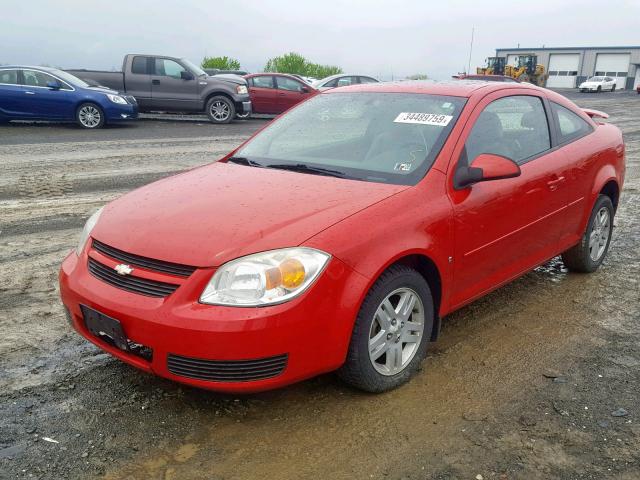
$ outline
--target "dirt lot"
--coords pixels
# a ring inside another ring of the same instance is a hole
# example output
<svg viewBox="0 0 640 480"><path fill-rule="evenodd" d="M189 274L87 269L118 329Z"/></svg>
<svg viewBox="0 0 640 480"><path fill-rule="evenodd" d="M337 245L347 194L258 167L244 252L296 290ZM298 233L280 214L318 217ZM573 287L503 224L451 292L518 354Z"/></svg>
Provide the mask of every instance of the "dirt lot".
<svg viewBox="0 0 640 480"><path fill-rule="evenodd" d="M607 111L624 132L627 144L627 181L615 223L614 239L605 264L595 275L569 275L557 259L445 319L441 340L432 346L422 371L410 384L384 395L366 395L345 387L331 374L278 391L238 399L190 389L138 372L98 350L69 330L57 297L57 268L64 255L74 246L84 219L92 210L132 188L177 171L216 159L264 123L256 120L219 128L208 124L144 121L135 126L88 133L71 127L14 125L0 128L0 375L0 478L217 479L291 478L372 479L639 479L640 475L640 176L640 96L623 93L571 96L582 106Z"/></svg>

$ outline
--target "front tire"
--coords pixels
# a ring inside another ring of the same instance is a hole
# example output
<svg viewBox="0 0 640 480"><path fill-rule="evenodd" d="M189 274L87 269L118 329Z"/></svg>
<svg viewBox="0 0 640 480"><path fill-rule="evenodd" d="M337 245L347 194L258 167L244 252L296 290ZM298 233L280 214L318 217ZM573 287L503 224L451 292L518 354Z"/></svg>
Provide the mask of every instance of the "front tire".
<svg viewBox="0 0 640 480"><path fill-rule="evenodd" d="M233 102L226 97L221 95L212 97L207 103L206 108L206 112L211 122L218 124L226 124L231 122L236 117L236 111Z"/></svg>
<svg viewBox="0 0 640 480"><path fill-rule="evenodd" d="M614 214L614 208L610 198L604 195L599 195L591 214L586 230L579 243L562 254L562 259L565 265L570 271L582 273L590 273L596 271L603 261L608 250L612 235Z"/></svg>
<svg viewBox="0 0 640 480"><path fill-rule="evenodd" d="M434 309L432 295L428 284L418 272L406 266L396 265L384 272L371 288L362 305L355 323L346 361L337 374L347 383L357 388L368 392L377 393L393 389L405 383L414 375L425 356L434 323Z"/></svg>
<svg viewBox="0 0 640 480"><path fill-rule="evenodd" d="M76 123L81 127L87 129L98 129L103 127L105 123L105 116L103 110L96 104L87 102L80 105L76 112Z"/></svg>
<svg viewBox="0 0 640 480"><path fill-rule="evenodd" d="M600 86L598 86L596 91L598 92L596 93L601 93L602 91L602 87Z"/></svg>
<svg viewBox="0 0 640 480"><path fill-rule="evenodd" d="M614 84L611 89L612 94L614 91L615 93L616 88L616 84Z"/></svg>

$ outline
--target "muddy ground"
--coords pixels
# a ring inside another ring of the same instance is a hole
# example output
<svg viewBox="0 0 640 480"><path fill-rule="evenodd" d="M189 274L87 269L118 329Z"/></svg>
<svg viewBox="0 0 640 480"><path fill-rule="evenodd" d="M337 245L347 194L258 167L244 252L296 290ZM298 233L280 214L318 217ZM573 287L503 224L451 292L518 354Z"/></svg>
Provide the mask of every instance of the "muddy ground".
<svg viewBox="0 0 640 480"><path fill-rule="evenodd" d="M262 125L261 121L242 122L219 130L208 124L144 121L133 127L85 133L72 127L15 125L0 128L0 457L0 478L217 479L403 479L640 479L640 96L620 92L596 95L571 95L582 106L607 111L624 132L627 144L627 180L616 219L612 247L603 267L593 275L568 274L557 259L448 317L419 374L410 384L384 395L366 395L344 386L331 374L278 391L246 397L231 397L190 389L137 371L106 355L68 329L58 298L56 274L61 259L75 244L85 217L99 206L134 187L220 156Z"/></svg>

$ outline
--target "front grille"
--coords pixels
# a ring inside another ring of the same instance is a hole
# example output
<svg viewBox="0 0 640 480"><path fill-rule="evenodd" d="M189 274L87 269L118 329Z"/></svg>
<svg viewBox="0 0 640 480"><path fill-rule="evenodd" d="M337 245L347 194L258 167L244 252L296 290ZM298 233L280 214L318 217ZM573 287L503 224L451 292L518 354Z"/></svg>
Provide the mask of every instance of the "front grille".
<svg viewBox="0 0 640 480"><path fill-rule="evenodd" d="M215 360L206 360L168 354L168 370L175 375L197 379L221 382L238 382L260 380L274 377L282 373L286 367L288 356L287 354L252 360L229 361Z"/></svg>
<svg viewBox="0 0 640 480"><path fill-rule="evenodd" d="M155 271L183 277L189 277L196 269L196 267L178 264L149 258L133 254L128 253L105 244L93 239L92 247L97 251L115 260L132 265Z"/></svg>
<svg viewBox="0 0 640 480"><path fill-rule="evenodd" d="M135 105L137 104L137 101L134 96L126 95L128 96L124 96L124 97L130 104Z"/></svg>
<svg viewBox="0 0 640 480"><path fill-rule="evenodd" d="M119 275L115 270L104 265L89 257L88 263L88 267L91 274L109 284L115 287L132 292L152 297L166 297L175 291L180 285L166 283L142 278L129 275Z"/></svg>

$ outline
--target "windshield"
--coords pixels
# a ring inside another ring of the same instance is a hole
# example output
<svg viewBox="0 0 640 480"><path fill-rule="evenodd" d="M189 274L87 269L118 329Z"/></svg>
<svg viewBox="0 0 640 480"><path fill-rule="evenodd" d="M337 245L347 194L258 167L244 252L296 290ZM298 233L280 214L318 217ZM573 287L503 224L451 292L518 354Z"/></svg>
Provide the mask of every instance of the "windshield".
<svg viewBox="0 0 640 480"><path fill-rule="evenodd" d="M600 76L595 76L597 77L592 77L587 81L596 82L601 82L605 79L604 78Z"/></svg>
<svg viewBox="0 0 640 480"><path fill-rule="evenodd" d="M181 59L182 63L193 72L196 76L207 75L205 71L201 68L186 59Z"/></svg>
<svg viewBox="0 0 640 480"><path fill-rule="evenodd" d="M61 70L52 70L52 73L57 76L61 79L71 84L82 88L86 88L90 86L88 83L73 75Z"/></svg>
<svg viewBox="0 0 640 480"><path fill-rule="evenodd" d="M387 93L335 93L315 96L275 121L235 154L231 161L242 161L247 164L260 167L285 168L313 173L323 170L328 174L365 181L413 185L420 180L431 166L454 125L465 102L464 98L419 94Z"/></svg>

